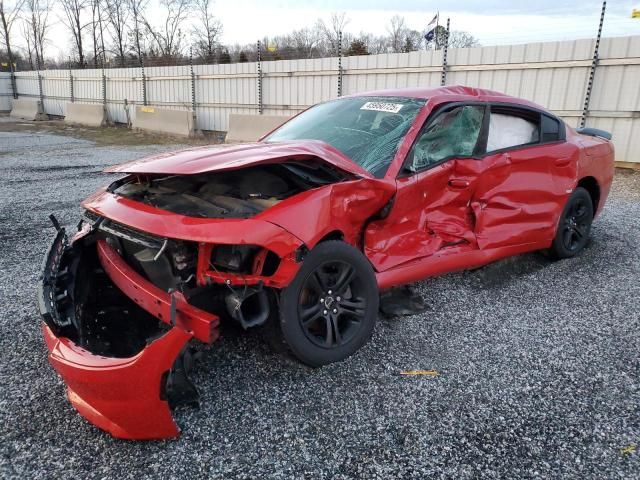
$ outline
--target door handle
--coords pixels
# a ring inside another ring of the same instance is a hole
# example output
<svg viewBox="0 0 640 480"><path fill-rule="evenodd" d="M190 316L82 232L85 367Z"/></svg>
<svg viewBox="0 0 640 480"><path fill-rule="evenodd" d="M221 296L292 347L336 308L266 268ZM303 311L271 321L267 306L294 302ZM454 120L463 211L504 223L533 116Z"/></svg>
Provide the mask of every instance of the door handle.
<svg viewBox="0 0 640 480"><path fill-rule="evenodd" d="M566 166L571 162L572 158L573 157L563 157L561 158L556 158L555 161L555 165L558 166Z"/></svg>
<svg viewBox="0 0 640 480"><path fill-rule="evenodd" d="M469 187L469 182L465 180L459 179L450 179L448 183L450 187L462 189Z"/></svg>

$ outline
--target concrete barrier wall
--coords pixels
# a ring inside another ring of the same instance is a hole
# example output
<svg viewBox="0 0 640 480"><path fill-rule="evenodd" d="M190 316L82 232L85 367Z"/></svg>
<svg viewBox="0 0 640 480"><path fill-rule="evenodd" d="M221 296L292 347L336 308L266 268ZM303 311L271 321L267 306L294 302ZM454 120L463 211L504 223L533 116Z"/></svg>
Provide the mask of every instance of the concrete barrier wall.
<svg viewBox="0 0 640 480"><path fill-rule="evenodd" d="M7 73L0 72L0 112L10 112L11 108L12 91L10 79L10 75Z"/></svg>
<svg viewBox="0 0 640 480"><path fill-rule="evenodd" d="M135 110L135 116L133 120L133 127L144 130L181 136L192 136L194 132L193 117L191 111L163 109L149 106L137 106Z"/></svg>
<svg viewBox="0 0 640 480"><path fill-rule="evenodd" d="M44 113L43 108L39 100L27 99L14 99L12 102L12 108L10 113L10 117L25 120L47 120L48 116Z"/></svg>
<svg viewBox="0 0 640 480"><path fill-rule="evenodd" d="M264 135L270 132L288 120L291 116L275 115L235 114L229 114L229 127L226 139L227 142L249 142L256 141Z"/></svg>
<svg viewBox="0 0 640 480"><path fill-rule="evenodd" d="M85 125L95 127L103 126L106 122L106 117L104 107L104 105L96 104L67 103L66 108L65 123Z"/></svg>

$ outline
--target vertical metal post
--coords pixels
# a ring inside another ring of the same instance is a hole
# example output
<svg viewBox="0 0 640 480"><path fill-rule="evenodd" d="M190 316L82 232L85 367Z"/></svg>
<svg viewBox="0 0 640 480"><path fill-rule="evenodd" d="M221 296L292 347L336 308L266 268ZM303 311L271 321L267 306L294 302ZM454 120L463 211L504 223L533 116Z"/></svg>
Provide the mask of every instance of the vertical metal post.
<svg viewBox="0 0 640 480"><path fill-rule="evenodd" d="M582 115L580 122L580 127L585 127L586 123L593 86L595 74L599 59L599 48L603 26L606 8L606 1L603 1L598 31L595 44L593 57L589 75Z"/></svg>
<svg viewBox="0 0 640 480"><path fill-rule="evenodd" d="M257 46L257 72L258 76L257 80L258 84L257 83L258 93L258 113L261 114L263 113L263 100L262 79L261 56L261 43L258 39Z"/></svg>
<svg viewBox="0 0 640 480"><path fill-rule="evenodd" d="M193 62L192 49L190 47L190 66L191 88L191 99L192 115L193 129L196 130L197 128L196 99L196 78L194 73Z"/></svg>
<svg viewBox="0 0 640 480"><path fill-rule="evenodd" d="M141 64L142 80L142 87L143 105L147 107L147 97L146 78L144 68L144 61L142 57L140 59Z"/></svg>
<svg viewBox="0 0 640 480"><path fill-rule="evenodd" d="M449 39L450 29L450 18L447 18L447 24L445 36L445 40L443 48L443 60L442 65L441 82L441 86L445 86L446 82L447 70L448 66L447 62L448 50Z"/></svg>
<svg viewBox="0 0 640 480"><path fill-rule="evenodd" d="M18 98L17 85L14 68L14 64L11 58L9 58L10 78L10 83L11 85L13 98L16 99Z"/></svg>
<svg viewBox="0 0 640 480"><path fill-rule="evenodd" d="M10 80L12 91L13 97L14 99L18 99L17 83L14 70L11 67L10 74Z"/></svg>
<svg viewBox="0 0 640 480"><path fill-rule="evenodd" d="M342 96L343 84L343 80L342 57L342 33L340 30L338 33L338 42L337 46L338 60L338 81L337 96L340 97Z"/></svg>
<svg viewBox="0 0 640 480"><path fill-rule="evenodd" d="M104 64L102 61L102 97L103 109L106 115L107 107L107 79L104 68Z"/></svg>
<svg viewBox="0 0 640 480"><path fill-rule="evenodd" d="M41 106L44 111L44 99L43 90L42 77L40 73L40 64L38 59L36 59L37 73L37 77L39 93L39 97Z"/></svg>
<svg viewBox="0 0 640 480"><path fill-rule="evenodd" d="M69 70L69 81L70 99L70 103L74 103L75 99L74 94L74 86L73 75L71 65L71 59L70 56L68 60Z"/></svg>

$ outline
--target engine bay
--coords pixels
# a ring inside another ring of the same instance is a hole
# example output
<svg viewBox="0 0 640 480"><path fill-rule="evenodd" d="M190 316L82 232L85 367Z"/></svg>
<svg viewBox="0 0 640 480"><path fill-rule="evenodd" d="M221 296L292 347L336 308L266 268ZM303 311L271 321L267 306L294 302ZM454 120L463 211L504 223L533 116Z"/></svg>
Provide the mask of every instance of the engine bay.
<svg viewBox="0 0 640 480"><path fill-rule="evenodd" d="M285 199L302 192L328 184L345 180L348 175L320 163L291 161L282 163L261 165L236 170L188 175L157 175L133 174L116 182L108 189L117 195L147 204L157 208L188 216L207 218L249 218L275 205Z"/></svg>

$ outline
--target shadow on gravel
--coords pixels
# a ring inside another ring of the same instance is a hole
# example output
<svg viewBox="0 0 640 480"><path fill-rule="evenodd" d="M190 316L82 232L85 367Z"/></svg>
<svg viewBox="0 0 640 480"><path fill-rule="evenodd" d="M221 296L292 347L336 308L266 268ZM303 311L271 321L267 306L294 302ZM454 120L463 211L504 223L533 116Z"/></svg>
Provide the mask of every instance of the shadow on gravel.
<svg viewBox="0 0 640 480"><path fill-rule="evenodd" d="M553 261L542 254L538 252L534 252L504 259L469 272L467 273L474 276L477 288L501 288L512 279L537 272L546 268L552 265Z"/></svg>
<svg viewBox="0 0 640 480"><path fill-rule="evenodd" d="M60 181L58 180L75 179L86 177L93 177L99 174L103 174L102 170L91 170L87 171L81 170L68 175L63 175L54 177L50 177L49 180ZM41 179L39 177L35 178L31 178L15 179L6 181L7 184L15 184L32 183L35 181L40 181ZM48 170L41 170L37 173L46 172ZM71 170L69 169L65 169L66 171Z"/></svg>
<svg viewBox="0 0 640 480"><path fill-rule="evenodd" d="M60 165L56 166L34 167L25 168L24 171L41 172L50 172L72 170L80 170L90 168L100 168L104 166L98 165L84 164L86 165L68 165L64 166Z"/></svg>

